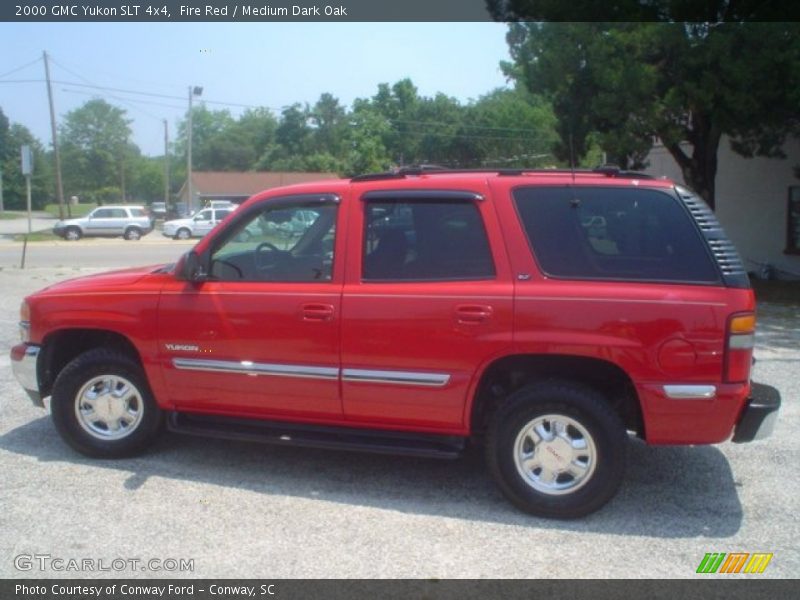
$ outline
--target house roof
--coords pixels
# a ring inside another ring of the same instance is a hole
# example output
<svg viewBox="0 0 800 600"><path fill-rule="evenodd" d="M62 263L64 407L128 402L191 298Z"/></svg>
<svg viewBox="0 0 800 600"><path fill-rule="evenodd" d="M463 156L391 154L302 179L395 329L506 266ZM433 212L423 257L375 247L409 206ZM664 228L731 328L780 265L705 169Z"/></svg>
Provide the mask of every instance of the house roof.
<svg viewBox="0 0 800 600"><path fill-rule="evenodd" d="M337 179L338 175L334 173L308 172L232 172L210 171L194 171L192 175L193 190L200 195L211 195L250 196L263 190L287 185L330 179Z"/></svg>

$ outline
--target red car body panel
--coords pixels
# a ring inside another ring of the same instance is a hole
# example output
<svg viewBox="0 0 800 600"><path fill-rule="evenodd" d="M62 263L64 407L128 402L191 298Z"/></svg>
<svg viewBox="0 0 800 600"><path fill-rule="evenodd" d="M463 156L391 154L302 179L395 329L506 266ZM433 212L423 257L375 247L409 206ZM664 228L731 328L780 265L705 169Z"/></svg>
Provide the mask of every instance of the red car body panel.
<svg viewBox="0 0 800 600"><path fill-rule="evenodd" d="M421 176L397 182L396 190L454 190L478 193L485 200L476 202L485 225L496 273L493 281L363 282L361 260L365 227L363 195L369 191L393 189L386 181L357 183L342 180L312 183L269 191L253 197L229 219L195 246L203 253L248 206L286 195L335 194L341 199L337 219L332 280L322 283L188 282L154 268L128 270L64 282L29 296L33 343L41 343L54 332L66 329L103 329L123 335L136 347L157 402L165 409L358 427L470 435L472 406L481 376L494 361L512 355L582 356L611 363L629 375L638 394L647 442L662 444L716 443L729 437L749 393L749 384L723 382L728 318L734 313L755 310L753 291L713 285L564 280L545 277L539 269L510 197L514 187L533 184L570 185L574 178L567 173L517 177L447 175ZM337 377L304 378L205 372L176 368L176 359L198 359L292 365L336 371ZM357 378L362 370L413 372L448 377L443 384L420 386ZM717 385L716 397L688 402L666 397L663 387L674 383ZM581 185L672 187L670 182L654 180L617 180L597 175L578 175Z"/></svg>

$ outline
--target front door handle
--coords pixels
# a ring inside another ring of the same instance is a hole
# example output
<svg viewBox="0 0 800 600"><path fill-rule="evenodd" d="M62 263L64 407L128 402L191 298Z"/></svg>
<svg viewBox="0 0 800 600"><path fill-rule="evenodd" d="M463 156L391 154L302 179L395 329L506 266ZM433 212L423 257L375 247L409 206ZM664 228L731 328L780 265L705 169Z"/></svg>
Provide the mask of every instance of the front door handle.
<svg viewBox="0 0 800 600"><path fill-rule="evenodd" d="M329 321L333 319L335 311L333 305L314 303L312 304L305 304L301 306L301 313L303 321Z"/></svg>
<svg viewBox="0 0 800 600"><path fill-rule="evenodd" d="M457 306L455 310L456 319L459 323L472 324L485 322L490 319L493 313L493 307L489 305L468 305L466 304Z"/></svg>

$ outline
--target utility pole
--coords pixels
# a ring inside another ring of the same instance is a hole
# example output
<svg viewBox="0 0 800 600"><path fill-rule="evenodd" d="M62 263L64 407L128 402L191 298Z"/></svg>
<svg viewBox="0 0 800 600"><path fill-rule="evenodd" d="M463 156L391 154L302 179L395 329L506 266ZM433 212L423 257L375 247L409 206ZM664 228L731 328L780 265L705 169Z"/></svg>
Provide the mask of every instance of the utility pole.
<svg viewBox="0 0 800 600"><path fill-rule="evenodd" d="M0 167L0 214L1 216L4 212L3 188L3 186L2 169Z"/></svg>
<svg viewBox="0 0 800 600"><path fill-rule="evenodd" d="M59 215L60 219L64 220L64 197L60 157L57 135L54 104L51 85L48 58L47 52L43 50L43 57L45 69L51 125L52 141L54 153L56 172L57 196L59 207ZM70 217L72 213L68 205L67 210Z"/></svg>
<svg viewBox="0 0 800 600"><path fill-rule="evenodd" d="M169 209L169 190L170 186L169 177L169 155L168 146L169 142L168 133L168 122L165 118L163 121L164 127L164 196L165 210Z"/></svg>
<svg viewBox="0 0 800 600"><path fill-rule="evenodd" d="M32 232L31 209L32 211L31 190L31 178L33 170L33 156L31 148L29 145L24 145L20 147L21 163L21 172L25 178L26 182L27 216L28 230L28 235Z"/></svg>
<svg viewBox="0 0 800 600"><path fill-rule="evenodd" d="M198 97L202 94L203 88L199 86L188 86L189 113L188 117L187 142L187 190L188 194L187 205L187 212L191 213L193 205L192 164L192 116L193 110L192 106L193 100L193 96L197 95Z"/></svg>

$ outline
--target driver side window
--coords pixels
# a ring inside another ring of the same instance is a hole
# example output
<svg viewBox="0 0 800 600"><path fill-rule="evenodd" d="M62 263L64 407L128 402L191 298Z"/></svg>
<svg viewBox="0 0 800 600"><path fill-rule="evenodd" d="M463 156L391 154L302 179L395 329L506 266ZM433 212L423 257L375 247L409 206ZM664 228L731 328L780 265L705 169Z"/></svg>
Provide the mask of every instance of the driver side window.
<svg viewBox="0 0 800 600"><path fill-rule="evenodd" d="M292 204L266 205L261 211L253 212L230 231L224 243L212 253L210 272L212 279L224 281L291 282L326 282L332 279L337 204L316 202L312 204Z"/></svg>

